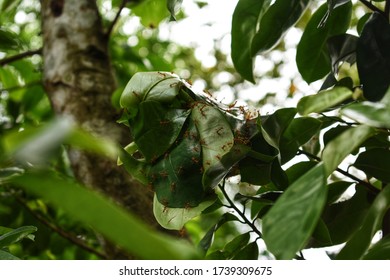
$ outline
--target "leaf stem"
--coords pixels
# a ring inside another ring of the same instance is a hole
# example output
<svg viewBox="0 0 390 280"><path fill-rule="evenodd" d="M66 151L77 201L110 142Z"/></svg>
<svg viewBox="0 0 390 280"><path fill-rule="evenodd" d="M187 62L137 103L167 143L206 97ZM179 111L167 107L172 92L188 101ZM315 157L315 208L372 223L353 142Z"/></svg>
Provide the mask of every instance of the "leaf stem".
<svg viewBox="0 0 390 280"><path fill-rule="evenodd" d="M91 247L81 240L74 235L68 232L56 225L47 220L44 216L38 213L30 208L25 200L18 195L15 194L14 196L17 202L25 208L34 218L47 227L58 234L62 237L79 247L86 251L95 255L102 259L108 259L108 257L103 253Z"/></svg>
<svg viewBox="0 0 390 280"><path fill-rule="evenodd" d="M261 238L262 238L262 234L255 226L245 215L241 210L239 210L232 200L230 198L227 193L225 189L225 179L223 179L223 183L218 185L222 193L229 204L230 205L229 209L230 208L234 209L243 220L244 222L244 224L246 224Z"/></svg>
<svg viewBox="0 0 390 280"><path fill-rule="evenodd" d="M358 0L368 8L374 12L377 12L386 17L389 15L387 14L369 1L365 0ZM389 1L386 2L386 3L387 4Z"/></svg>
<svg viewBox="0 0 390 280"><path fill-rule="evenodd" d="M122 11L125 7L128 0L122 0L121 4L117 13L114 19L111 23L107 30L105 35L106 35L107 39L110 36L114 28L120 17L120 15Z"/></svg>
<svg viewBox="0 0 390 280"><path fill-rule="evenodd" d="M42 48L38 48L40 49L25 51L27 52L20 53L12 56L6 57L0 60L0 66L4 66L5 65L13 62L27 57L32 56L36 54L42 54Z"/></svg>
<svg viewBox="0 0 390 280"><path fill-rule="evenodd" d="M362 185L363 185L370 191L375 194L379 194L379 190L369 183L353 175L346 171L339 168L336 168L336 171L349 178L357 182ZM306 156L311 159L313 159L316 161L321 162L322 160L322 159L312 154L300 149L299 151L298 149L298 154L302 154Z"/></svg>

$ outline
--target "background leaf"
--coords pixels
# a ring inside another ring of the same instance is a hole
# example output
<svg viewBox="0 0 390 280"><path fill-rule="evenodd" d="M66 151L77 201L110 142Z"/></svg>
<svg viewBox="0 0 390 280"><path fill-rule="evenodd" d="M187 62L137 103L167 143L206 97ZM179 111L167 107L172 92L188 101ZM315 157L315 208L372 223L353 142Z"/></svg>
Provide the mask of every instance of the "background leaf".
<svg viewBox="0 0 390 280"><path fill-rule="evenodd" d="M101 195L85 188L71 181L49 172L43 173L27 173L13 179L14 183L26 191L40 196L42 199L46 199L56 207L62 209L75 220L89 225L119 246L143 259L190 259L196 256L195 249L186 243L155 232L145 225L135 217Z"/></svg>
<svg viewBox="0 0 390 280"><path fill-rule="evenodd" d="M30 234L37 231L37 227L33 226L24 226L19 228L18 228L8 232L0 236L0 249L10 245L14 243L18 242L22 239L27 238L31 239L31 237L29 237Z"/></svg>
<svg viewBox="0 0 390 280"><path fill-rule="evenodd" d="M240 0L237 5L233 13L231 34L232 38L231 49L231 54L234 66L238 73L245 79L254 83L253 70L253 61L251 48L252 40L257 30L258 21L264 10L269 4L270 0Z"/></svg>
<svg viewBox="0 0 390 280"><path fill-rule="evenodd" d="M261 17L259 29L253 38L251 48L252 56L263 53L270 50L275 47L282 37L288 30L291 27L296 23L306 9L310 1L308 0L294 0L288 1L280 0L276 0L274 4L269 7L265 14Z"/></svg>
<svg viewBox="0 0 390 280"><path fill-rule="evenodd" d="M350 21L352 9L351 1L334 9L324 25L320 26L321 22L328 10L327 4L323 4L314 14L311 18L306 27L297 48L296 62L300 73L306 82L310 83L322 78L331 71L331 64L326 45L326 41L332 36L344 33L348 29Z"/></svg>
<svg viewBox="0 0 390 280"><path fill-rule="evenodd" d="M178 12L180 10L180 6L181 6L183 0L167 0L167 7L171 15L171 20L176 20L175 16Z"/></svg>
<svg viewBox="0 0 390 280"><path fill-rule="evenodd" d="M136 15L140 17L142 23L145 27L154 28L158 27L159 23L170 15L168 11L166 1L156 0L145 0L138 4L130 10Z"/></svg>
<svg viewBox="0 0 390 280"><path fill-rule="evenodd" d="M18 260L20 259L10 253L3 250L0 250L0 260Z"/></svg>

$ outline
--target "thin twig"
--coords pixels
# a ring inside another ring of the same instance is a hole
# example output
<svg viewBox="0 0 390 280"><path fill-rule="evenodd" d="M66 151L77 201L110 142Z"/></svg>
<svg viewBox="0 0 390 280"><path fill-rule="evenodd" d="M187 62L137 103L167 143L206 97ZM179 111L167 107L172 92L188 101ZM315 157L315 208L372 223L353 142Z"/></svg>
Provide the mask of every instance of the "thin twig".
<svg viewBox="0 0 390 280"><path fill-rule="evenodd" d="M363 180L362 180L346 171L339 168L336 168L336 171L347 177L348 177L353 180L366 187L367 187L367 189L375 194L376 194L380 191L379 190L369 183ZM307 152L300 149L298 152L300 154L306 155L308 157L315 160L316 161L321 162L322 160L322 159L312 154Z"/></svg>
<svg viewBox="0 0 390 280"><path fill-rule="evenodd" d="M0 66L4 66L5 65L21 59L37 54L41 54L42 52L42 48L38 48L40 49L25 51L27 52L20 53L12 56L6 57L0 60Z"/></svg>
<svg viewBox="0 0 390 280"><path fill-rule="evenodd" d="M122 11L125 7L128 0L122 0L121 4L117 13L114 19L111 23L106 32L106 37L109 37L120 17L120 15Z"/></svg>
<svg viewBox="0 0 390 280"><path fill-rule="evenodd" d="M358 0L368 8L374 12L377 12L381 14L386 17L387 16L385 12L380 9L369 1L365 0Z"/></svg>
<svg viewBox="0 0 390 280"><path fill-rule="evenodd" d="M15 195L16 200L36 219L43 224L53 231L55 232L67 240L76 245L84 250L97 256L103 259L108 259L108 258L104 253L100 252L86 244L81 240L72 234L68 232L47 220L47 219L40 214L33 210L29 207L24 199L17 195Z"/></svg>
<svg viewBox="0 0 390 280"><path fill-rule="evenodd" d="M227 193L225 189L225 179L224 179L222 184L220 184L218 185L222 192L222 193L230 205L229 209L230 208L233 208L239 215L244 221L244 224L247 224L260 238L262 237L262 233L257 229L251 221L249 221L247 217L241 212L230 198Z"/></svg>

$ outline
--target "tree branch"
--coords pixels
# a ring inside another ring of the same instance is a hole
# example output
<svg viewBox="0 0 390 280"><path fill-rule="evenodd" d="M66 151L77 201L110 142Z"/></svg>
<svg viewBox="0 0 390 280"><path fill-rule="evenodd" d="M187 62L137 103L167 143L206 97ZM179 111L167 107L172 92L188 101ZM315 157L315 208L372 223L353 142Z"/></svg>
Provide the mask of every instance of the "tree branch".
<svg viewBox="0 0 390 280"><path fill-rule="evenodd" d="M27 52L20 53L12 56L6 57L0 60L0 66L4 66L5 65L13 62L24 58L27 57L37 54L42 54L42 48L38 48L40 49L25 51Z"/></svg>
<svg viewBox="0 0 390 280"><path fill-rule="evenodd" d="M109 37L112 32L112 31L114 27L118 21L120 17L120 15L125 6L128 1L129 0L122 0L121 4L117 13L114 19L111 23L106 32L106 37Z"/></svg>
<svg viewBox="0 0 390 280"><path fill-rule="evenodd" d="M14 196L18 203L20 204L36 219L41 223L67 240L86 251L95 255L103 259L108 259L108 257L103 253L91 247L83 242L83 241L72 234L68 232L67 232L61 228L47 220L45 217L31 209L27 204L27 203L24 199L17 195Z"/></svg>
<svg viewBox="0 0 390 280"><path fill-rule="evenodd" d="M248 225L261 239L262 235L262 234L246 216L241 212L230 198L227 193L225 189L225 179L224 179L222 184L220 184L218 185L222 192L222 193L228 202L230 206L229 208L231 208L235 210L238 214L244 221L244 223Z"/></svg>
<svg viewBox="0 0 390 280"><path fill-rule="evenodd" d="M347 177L348 177L353 180L364 186L370 191L375 194L379 194L379 190L369 183L363 180L362 180L355 176L351 174L346 171L339 168L336 168L336 171ZM321 162L322 160L322 159L314 155L302 150L298 150L298 154L302 154L306 156L311 159L313 159L316 161Z"/></svg>
<svg viewBox="0 0 390 280"><path fill-rule="evenodd" d="M386 17L388 15L383 11L381 10L369 1L365 0L358 0L368 8L374 12L377 12L381 14Z"/></svg>

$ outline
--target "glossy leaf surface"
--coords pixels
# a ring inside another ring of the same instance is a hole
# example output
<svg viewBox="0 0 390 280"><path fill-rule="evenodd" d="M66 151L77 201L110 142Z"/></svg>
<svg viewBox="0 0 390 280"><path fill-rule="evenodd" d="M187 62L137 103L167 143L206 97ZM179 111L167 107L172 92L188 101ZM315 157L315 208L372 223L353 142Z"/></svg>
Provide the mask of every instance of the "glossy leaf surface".
<svg viewBox="0 0 390 280"><path fill-rule="evenodd" d="M367 139L375 134L375 130L371 127L362 125L357 127L348 129L344 132L331 141L324 149L322 158L324 162L325 175L329 176L348 155L356 149Z"/></svg>
<svg viewBox="0 0 390 280"><path fill-rule="evenodd" d="M323 169L323 165L319 164L306 173L292 184L275 203L275 204L265 216L263 220L263 237L268 249L274 254L277 259L290 259L294 257L296 253L304 247L315 228L326 200L327 193L325 186L325 179Z"/></svg>
<svg viewBox="0 0 390 280"><path fill-rule="evenodd" d="M344 87L335 87L328 90L322 91L316 94L308 96L303 97L298 103L297 108L298 112L302 115L307 115L311 113L319 113L329 109L347 99L351 97L353 92L349 89Z"/></svg>
<svg viewBox="0 0 390 280"><path fill-rule="evenodd" d="M269 4L270 0L240 0L237 5L234 11L232 21L232 29L231 34L232 38L231 51L232 60L236 69L244 79L254 82L253 71L253 61L251 47L252 41L257 29L258 20L264 10Z"/></svg>

